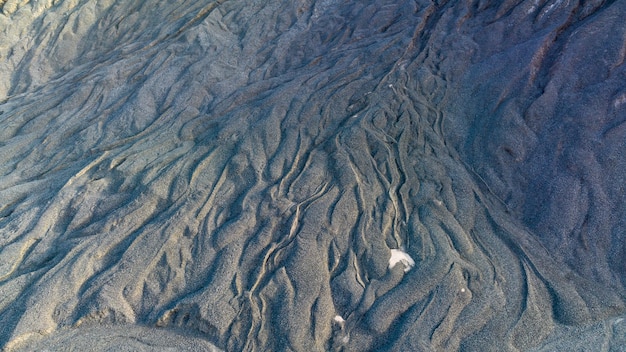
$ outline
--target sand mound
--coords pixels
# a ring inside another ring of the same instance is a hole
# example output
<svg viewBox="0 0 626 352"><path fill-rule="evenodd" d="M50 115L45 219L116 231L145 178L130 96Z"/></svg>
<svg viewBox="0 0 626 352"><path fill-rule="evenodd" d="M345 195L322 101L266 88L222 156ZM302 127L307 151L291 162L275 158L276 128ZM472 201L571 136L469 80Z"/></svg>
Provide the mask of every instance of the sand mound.
<svg viewBox="0 0 626 352"><path fill-rule="evenodd" d="M625 285L624 249L624 110L624 1L529 1L487 2L378 1L374 2L253 0L193 1L33 1L23 1L0 16L0 258L0 343L5 349L82 348L97 340L92 349L200 349L299 351L332 350L418 350L511 351L575 346L572 335L605 336L604 350L616 349L624 339Z"/></svg>
<svg viewBox="0 0 626 352"><path fill-rule="evenodd" d="M183 351L193 352L198 351L219 352L219 349L199 336L190 336L177 331L154 328L149 328L136 325L125 325L111 326L104 325L87 328L69 329L63 329L48 336L35 343L28 344L21 349L18 342L15 347L15 351L86 351L95 352L104 351L153 352L166 351L170 352Z"/></svg>

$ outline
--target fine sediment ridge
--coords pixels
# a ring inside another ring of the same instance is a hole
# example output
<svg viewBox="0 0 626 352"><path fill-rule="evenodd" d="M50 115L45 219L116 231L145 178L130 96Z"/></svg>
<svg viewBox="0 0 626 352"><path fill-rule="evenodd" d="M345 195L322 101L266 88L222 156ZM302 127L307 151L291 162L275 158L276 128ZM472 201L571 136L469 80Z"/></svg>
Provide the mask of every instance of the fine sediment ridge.
<svg viewBox="0 0 626 352"><path fill-rule="evenodd" d="M564 1L560 0L450 1L224 0L220 1L0 0L0 341L3 350L90 350L365 351L546 351L573 348L618 351L626 344L625 192L626 74L625 1Z"/></svg>

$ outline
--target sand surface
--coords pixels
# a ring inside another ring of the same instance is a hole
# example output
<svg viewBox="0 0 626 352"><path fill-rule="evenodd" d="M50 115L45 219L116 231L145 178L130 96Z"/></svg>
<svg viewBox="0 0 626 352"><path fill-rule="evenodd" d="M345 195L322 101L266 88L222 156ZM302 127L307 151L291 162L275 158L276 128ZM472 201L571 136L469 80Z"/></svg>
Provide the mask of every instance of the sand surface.
<svg viewBox="0 0 626 352"><path fill-rule="evenodd" d="M485 351L626 350L626 152L626 0L483 0L456 1L224 0L218 1L0 0L0 346L3 350L100 351L228 350L233 351Z"/></svg>

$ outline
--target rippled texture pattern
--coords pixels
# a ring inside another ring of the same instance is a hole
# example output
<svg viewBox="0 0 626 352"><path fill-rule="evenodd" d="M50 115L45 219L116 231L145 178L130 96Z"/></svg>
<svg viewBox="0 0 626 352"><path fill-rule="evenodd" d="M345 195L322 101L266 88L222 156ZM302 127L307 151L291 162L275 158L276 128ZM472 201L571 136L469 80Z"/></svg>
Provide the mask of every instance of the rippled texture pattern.
<svg viewBox="0 0 626 352"><path fill-rule="evenodd" d="M587 343L602 335L604 350L615 350L626 340L624 242L625 106L625 1L412 1L265 0L179 1L7 0L0 15L0 317L0 347L17 350L48 337L55 343L72 340L78 345L107 335L107 326L135 326L125 336L150 351L136 336L153 333L189 334L229 351L405 350L486 351L548 349L577 341L572 329L584 329ZM414 268L388 264L393 251L403 249L414 261ZM154 348L176 340L154 339Z"/></svg>

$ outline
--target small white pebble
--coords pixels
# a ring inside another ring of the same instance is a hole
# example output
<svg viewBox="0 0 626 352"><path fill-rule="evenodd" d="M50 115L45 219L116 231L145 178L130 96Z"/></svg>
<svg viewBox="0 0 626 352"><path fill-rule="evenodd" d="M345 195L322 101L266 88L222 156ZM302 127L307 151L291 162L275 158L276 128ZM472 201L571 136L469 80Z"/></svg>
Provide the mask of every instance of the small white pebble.
<svg viewBox="0 0 626 352"><path fill-rule="evenodd" d="M340 323L344 323L345 321L340 315L336 315L333 319L335 322Z"/></svg>
<svg viewBox="0 0 626 352"><path fill-rule="evenodd" d="M460 291L461 292L463 293L467 290L465 288L461 288Z"/></svg>
<svg viewBox="0 0 626 352"><path fill-rule="evenodd" d="M391 269L398 263L402 263L404 266L404 272L407 272L412 269L415 264L414 260L402 249L391 249L391 256L389 260L389 269Z"/></svg>

